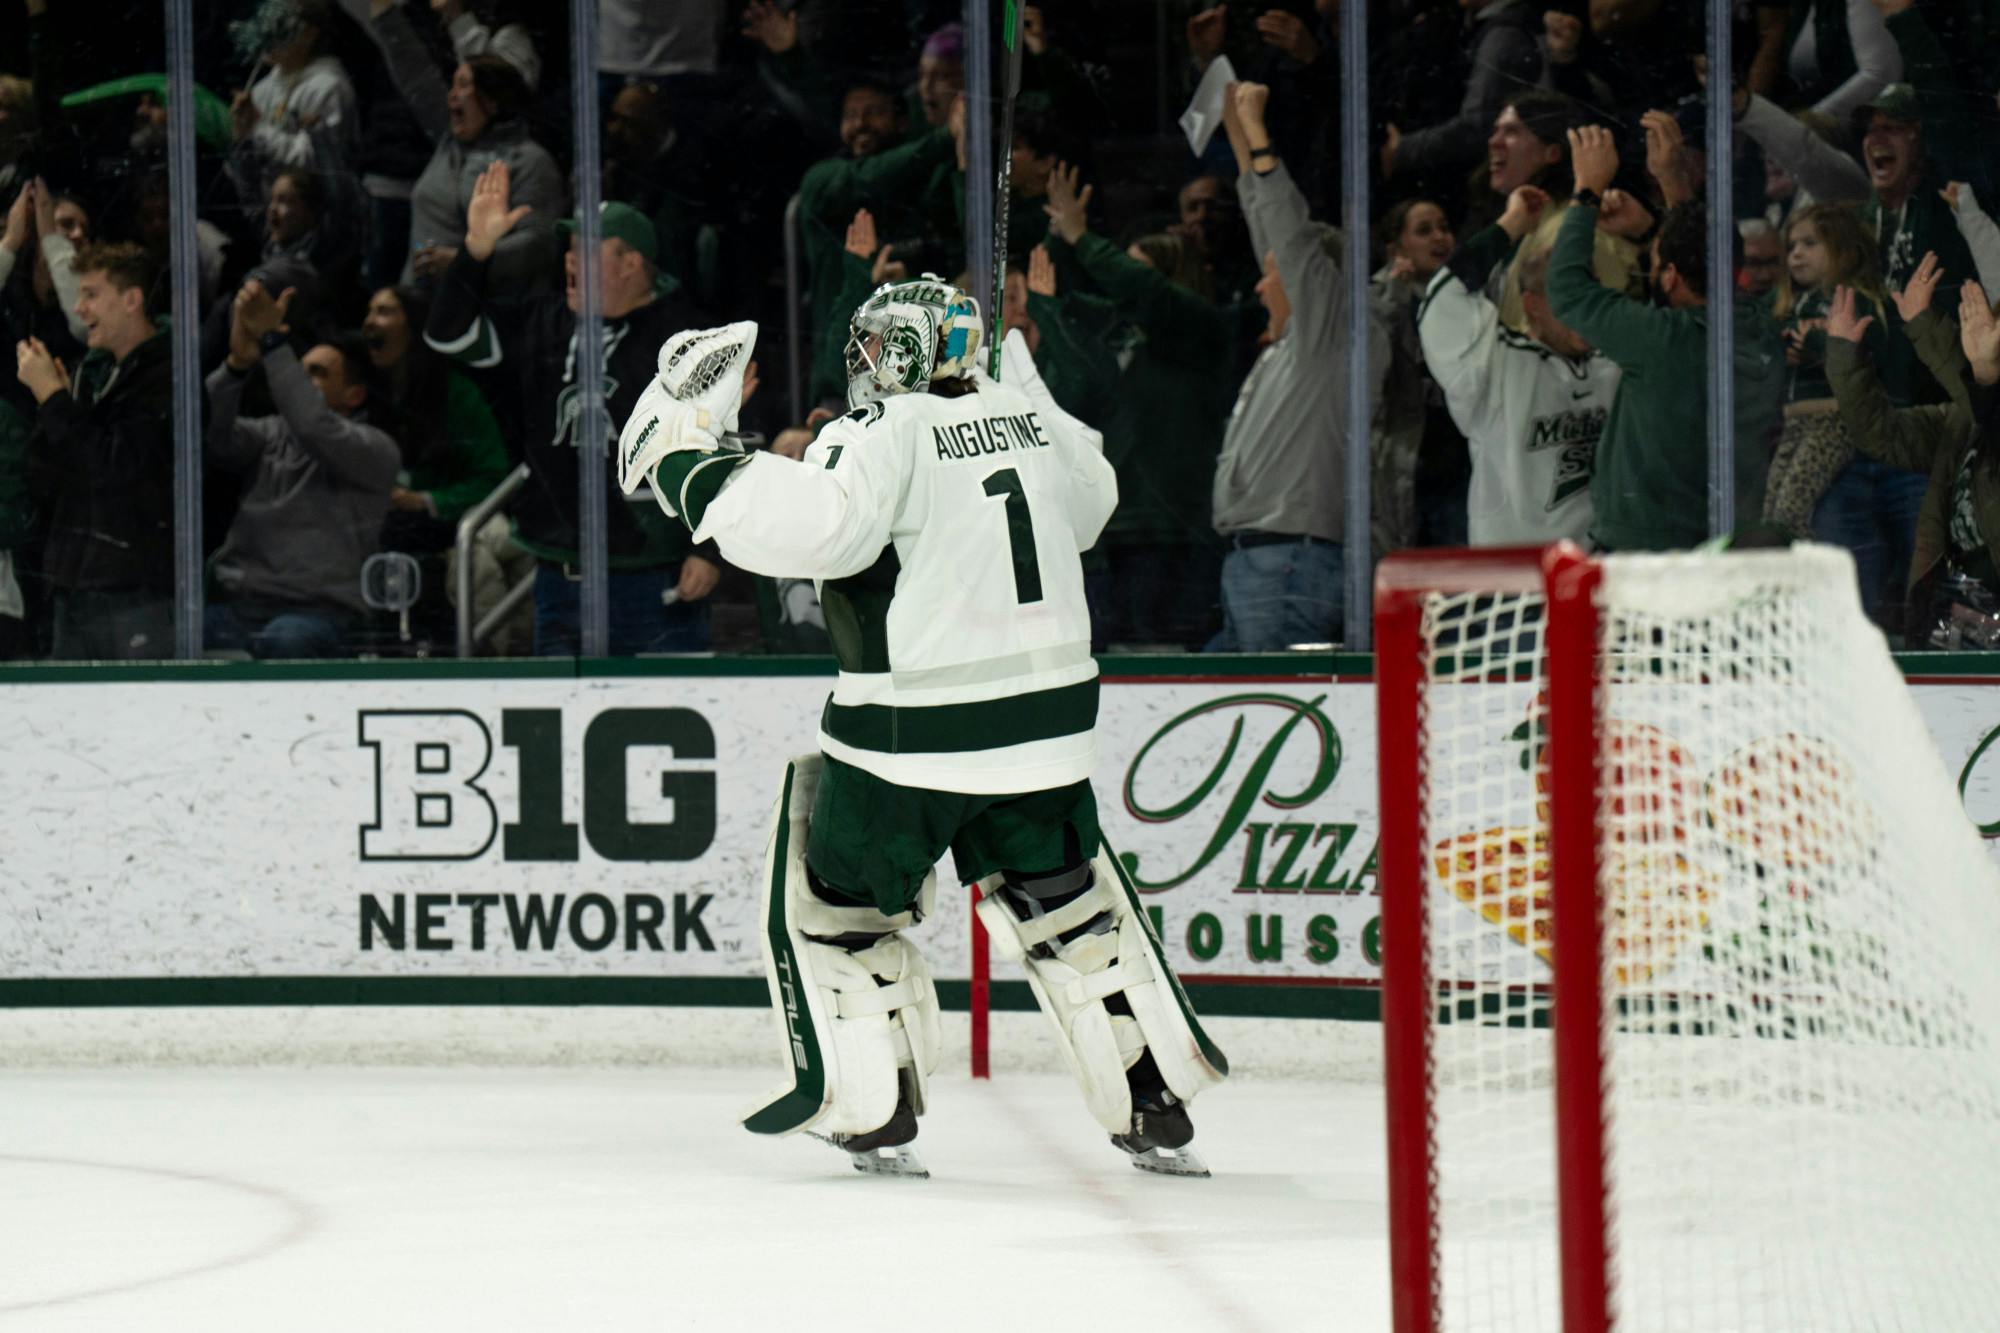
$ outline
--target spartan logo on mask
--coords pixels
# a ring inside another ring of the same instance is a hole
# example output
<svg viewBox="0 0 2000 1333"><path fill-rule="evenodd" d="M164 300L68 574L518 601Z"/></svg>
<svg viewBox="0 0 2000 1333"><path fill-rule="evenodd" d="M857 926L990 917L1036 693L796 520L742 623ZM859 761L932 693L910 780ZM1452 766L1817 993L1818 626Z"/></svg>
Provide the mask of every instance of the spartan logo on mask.
<svg viewBox="0 0 2000 1333"><path fill-rule="evenodd" d="M894 368L900 377L903 366L922 365L928 350L927 342L918 330L906 325L892 326L884 332L881 359L883 365Z"/></svg>

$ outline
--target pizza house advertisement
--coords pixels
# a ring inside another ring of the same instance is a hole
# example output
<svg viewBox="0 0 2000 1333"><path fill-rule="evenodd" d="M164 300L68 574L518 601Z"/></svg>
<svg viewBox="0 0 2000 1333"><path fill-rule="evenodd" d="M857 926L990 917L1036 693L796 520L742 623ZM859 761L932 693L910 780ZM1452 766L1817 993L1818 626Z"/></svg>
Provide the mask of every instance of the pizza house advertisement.
<svg viewBox="0 0 2000 1333"><path fill-rule="evenodd" d="M9 816L0 835L0 977L12 979L437 976L761 977L756 921L770 811L787 756L812 750L826 676L35 683L0 687L0 787ZM1188 977L1365 986L1379 977L1373 686L1320 680L1111 680L1102 691L1098 790L1104 830L1128 865L1174 963ZM1973 821L2000 848L2000 687L1918 684L1915 696ZM942 979L968 975L968 907L945 859L937 912L915 934ZM1493 709L1495 763L1520 749L1507 708ZM1525 945L1506 970L1544 966Z"/></svg>

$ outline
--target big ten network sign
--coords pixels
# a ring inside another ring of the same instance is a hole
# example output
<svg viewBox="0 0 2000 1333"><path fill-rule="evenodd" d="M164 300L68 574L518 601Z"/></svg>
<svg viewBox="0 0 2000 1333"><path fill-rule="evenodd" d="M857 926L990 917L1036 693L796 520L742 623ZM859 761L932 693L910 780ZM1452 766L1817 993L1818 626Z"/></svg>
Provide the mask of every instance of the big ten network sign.
<svg viewBox="0 0 2000 1333"><path fill-rule="evenodd" d="M616 707L612 695L569 699L565 708L359 709L357 741L373 764L373 800L357 823L363 887L354 922L360 949L374 957L507 952L568 960L687 960L688 970L750 970L758 962L756 902L772 803L786 758L811 746L823 681L759 681L752 696L735 681L679 691L675 708ZM1175 963L1193 973L1372 980L1378 975L1373 694L1366 685L1298 688L1250 682L1116 683L1102 694L1096 783L1105 835L1124 860ZM961 964L963 941L924 935L924 946L948 973Z"/></svg>
<svg viewBox="0 0 2000 1333"><path fill-rule="evenodd" d="M1171 952L1198 971L1374 978L1379 970L1373 692L1361 685L1311 693L1271 689L1185 690L1170 715L1155 707L1151 725L1128 732L1139 744L1123 768L1116 809L1106 808L1106 825ZM1153 690L1114 694L1143 700ZM1100 786L1107 807L1114 794Z"/></svg>
<svg viewBox="0 0 2000 1333"><path fill-rule="evenodd" d="M359 896L359 948L436 952L506 948L519 951L715 952L717 945L704 918L713 893L604 890L618 874L567 874L561 891L527 888L519 871L534 865L571 866L590 855L607 863L687 863L703 858L716 843L718 823L717 745L713 726L694 708L612 707L596 713L571 736L560 708L499 709L497 735L486 717L464 709L383 709L358 712L358 739L374 760L374 815L358 829L362 863L498 863L512 873L483 875L489 883L522 887L364 893ZM580 773L578 820L569 815L567 785Z"/></svg>

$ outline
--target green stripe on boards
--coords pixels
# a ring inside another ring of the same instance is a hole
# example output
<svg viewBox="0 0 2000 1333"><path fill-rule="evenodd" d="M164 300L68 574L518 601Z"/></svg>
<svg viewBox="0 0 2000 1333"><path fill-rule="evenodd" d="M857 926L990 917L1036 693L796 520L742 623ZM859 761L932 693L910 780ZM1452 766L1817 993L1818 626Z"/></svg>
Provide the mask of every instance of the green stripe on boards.
<svg viewBox="0 0 2000 1333"><path fill-rule="evenodd" d="M762 977L508 976L380 976L358 977L246 976L238 977L0 978L0 1010L310 1006L383 1006L441 1008L496 1006L548 1007L765 1008L770 1004L769 986ZM1315 985L1303 978L1298 984L1182 983L1190 999L1208 1016L1375 1021L1379 1015L1378 992L1371 987ZM1026 981L995 979L990 986L990 1008L995 1012L1035 1012L1038 1008ZM957 1013L968 1011L970 987L966 980L940 979L936 984L941 1010Z"/></svg>
<svg viewBox="0 0 2000 1333"><path fill-rule="evenodd" d="M766 932L772 967L776 970L778 987L772 1003L781 1010L787 1028L793 1066L793 1089L743 1120L746 1128L757 1134L783 1134L792 1132L818 1114L824 1102L826 1069L805 993L809 982L803 975L787 926L787 872L789 864L790 808L796 765L788 765L779 800L776 830L767 887ZM787 980L790 985L789 1000L786 993Z"/></svg>
<svg viewBox="0 0 2000 1333"><path fill-rule="evenodd" d="M1095 724L1100 683L1096 678L1075 684L1003 699L931 706L839 705L829 699L821 723L829 737L856 748L891 754L972 752L1067 736L1088 730Z"/></svg>
<svg viewBox="0 0 2000 1333"><path fill-rule="evenodd" d="M761 977L675 976L234 976L226 977L161 977L0 979L0 1009L185 1008L307 1006L487 1007L694 1007L763 1008L769 1003L768 987Z"/></svg>

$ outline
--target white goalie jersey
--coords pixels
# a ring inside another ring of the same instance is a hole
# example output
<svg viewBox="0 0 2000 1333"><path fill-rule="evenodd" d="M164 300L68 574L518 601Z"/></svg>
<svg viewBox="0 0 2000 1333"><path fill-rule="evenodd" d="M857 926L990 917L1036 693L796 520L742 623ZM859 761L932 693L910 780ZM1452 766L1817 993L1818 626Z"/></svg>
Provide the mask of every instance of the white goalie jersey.
<svg viewBox="0 0 2000 1333"><path fill-rule="evenodd" d="M820 722L823 752L901 785L971 793L1005 794L1046 789L1086 779L1094 768L1097 689L1079 553L1093 545L1116 503L1116 475L1102 456L1102 437L1055 406L1017 334L1003 346L1003 384L977 377L977 391L956 398L909 392L853 411L826 426L800 462L762 453L736 464L705 505L696 485L681 507L698 541L714 539L728 561L757 574L815 578L841 673Z"/></svg>

